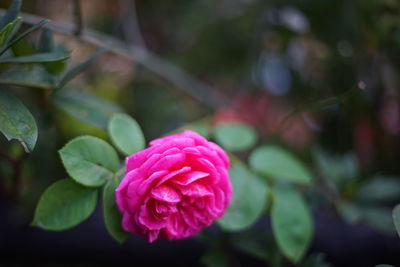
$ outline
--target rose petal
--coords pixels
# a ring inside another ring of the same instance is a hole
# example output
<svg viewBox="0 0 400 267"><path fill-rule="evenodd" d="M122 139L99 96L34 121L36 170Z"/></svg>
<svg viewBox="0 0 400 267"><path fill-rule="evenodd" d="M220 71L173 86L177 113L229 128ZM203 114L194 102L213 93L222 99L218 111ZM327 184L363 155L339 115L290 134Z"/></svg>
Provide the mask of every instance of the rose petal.
<svg viewBox="0 0 400 267"><path fill-rule="evenodd" d="M124 178L116 190L116 202L123 215L122 226L126 231L137 234L151 242L160 238L173 239L185 238L196 234L204 227L209 226L215 219L220 218L230 203L232 195L232 188L228 175L229 159L225 152L217 145L208 141L203 137L192 131L185 131L181 133L163 137L150 142L151 147L126 158L126 165L127 171Z"/></svg>
<svg viewBox="0 0 400 267"><path fill-rule="evenodd" d="M162 158L162 154L156 153L158 154L153 154L139 167L140 171L146 174L146 175L150 175L155 171L150 171L149 169L157 162Z"/></svg>
<svg viewBox="0 0 400 267"><path fill-rule="evenodd" d="M219 172L221 178L218 187L224 191L225 198L225 202L224 204L225 208L227 208L231 202L232 196L233 191L232 186L230 182L227 169L226 169L222 167L217 167L217 171Z"/></svg>
<svg viewBox="0 0 400 267"><path fill-rule="evenodd" d="M155 199L171 203L176 203L180 201L181 199L181 194L179 194L176 190L169 186L164 185L160 185L152 190L151 192L151 196Z"/></svg>
<svg viewBox="0 0 400 267"><path fill-rule="evenodd" d="M172 147L175 147L181 150L182 149L186 147L190 147L195 146L195 141L191 138L186 137L182 136L170 136L172 137L161 138L154 140L149 144L152 146L159 146L157 145L163 146L166 150Z"/></svg>
<svg viewBox="0 0 400 267"><path fill-rule="evenodd" d="M195 147L185 147L182 151L186 153L186 154L197 155L201 155L200 151Z"/></svg>
<svg viewBox="0 0 400 267"><path fill-rule="evenodd" d="M129 213L128 212L124 212L123 214L122 223L122 227L125 231L130 232L134 232L133 226L136 224L131 220L133 220L133 216Z"/></svg>
<svg viewBox="0 0 400 267"><path fill-rule="evenodd" d="M184 164L185 158L185 154L181 153L172 155L165 156L163 157L153 164L153 166L148 169L148 173L152 173L156 171L163 170L169 170L173 168L180 168Z"/></svg>
<svg viewBox="0 0 400 267"><path fill-rule="evenodd" d="M177 210L177 209L176 205L172 205L167 203L167 202L160 201L156 201L155 208L156 212L163 215L175 213Z"/></svg>
<svg viewBox="0 0 400 267"><path fill-rule="evenodd" d="M155 146L153 151L151 152L154 153L158 153L163 155L164 156L174 154L176 154L180 152L180 151L181 150L176 147L174 147L168 148L162 145L158 145L156 146Z"/></svg>
<svg viewBox="0 0 400 267"><path fill-rule="evenodd" d="M160 230L152 230L148 232L147 236L147 240L151 243L158 239L158 235L159 237Z"/></svg>
<svg viewBox="0 0 400 267"><path fill-rule="evenodd" d="M121 212L123 212L126 210L133 212L137 207L140 203L141 200L135 198L135 194L131 194L129 191L129 187L133 184L134 184L140 181L143 177L141 173L136 169L135 170L128 172L125 177L116 189L115 192L117 205Z"/></svg>
<svg viewBox="0 0 400 267"><path fill-rule="evenodd" d="M126 172L128 172L142 165L146 160L148 156L148 155L152 155L151 151L152 153L153 148L148 148L144 150L143 150L132 155L127 157L125 161L126 163Z"/></svg>
<svg viewBox="0 0 400 267"><path fill-rule="evenodd" d="M222 190L218 188L213 188L213 193L209 199L207 207L208 207L209 212L210 212L216 217L220 217L222 214L224 210L225 196Z"/></svg>
<svg viewBox="0 0 400 267"><path fill-rule="evenodd" d="M197 162L196 166L198 166L201 171L209 173L213 183L218 183L220 178L220 176L214 165L208 160L203 158L197 158L195 162L196 164Z"/></svg>
<svg viewBox="0 0 400 267"><path fill-rule="evenodd" d="M209 196L213 194L207 187L199 183L192 183L186 186L179 186L180 188L181 193L186 196L193 197L200 197Z"/></svg>
<svg viewBox="0 0 400 267"><path fill-rule="evenodd" d="M153 216L151 212L147 206L143 205L140 209L139 218L138 216L139 223L146 227L147 229L152 230L159 230L165 227L167 223L166 224L166 220L160 219L156 218L158 217Z"/></svg>
<svg viewBox="0 0 400 267"><path fill-rule="evenodd" d="M166 170L162 170L160 171L154 172L148 179L144 180L137 186L136 191L138 195L144 196L147 192L148 194L149 190L155 183L159 178L167 174L169 172Z"/></svg>
<svg viewBox="0 0 400 267"><path fill-rule="evenodd" d="M221 147L216 144L212 142L208 142L208 146L212 149L215 150L224 163L224 166L222 167L229 168L230 163L228 155L225 152Z"/></svg>
<svg viewBox="0 0 400 267"><path fill-rule="evenodd" d="M172 214L174 215L169 216L166 227L164 229L165 234L167 239L172 240L172 239L176 239L179 233L178 234L179 225L181 225L181 221L179 213Z"/></svg>
<svg viewBox="0 0 400 267"><path fill-rule="evenodd" d="M198 149L200 153L204 156L211 162L216 166L224 166L225 164L222 159L215 150L212 150L207 147L203 146L197 146L196 148Z"/></svg>
<svg viewBox="0 0 400 267"><path fill-rule="evenodd" d="M196 145L206 145L208 143L207 139L206 139L202 136L190 130L185 130L183 134L184 136L192 138L195 141Z"/></svg>
<svg viewBox="0 0 400 267"><path fill-rule="evenodd" d="M168 174L161 178L159 182L158 181L157 186L162 184L180 174L181 174L189 172L191 169L191 167L186 166L174 171L169 172Z"/></svg>
<svg viewBox="0 0 400 267"><path fill-rule="evenodd" d="M188 226L188 227L193 228L197 228L197 223L195 218L194 217L194 210L188 208L186 209L182 209L181 208L180 213L184 221Z"/></svg>
<svg viewBox="0 0 400 267"><path fill-rule="evenodd" d="M193 182L203 178L209 176L209 173L198 171L194 171L178 176L170 181L174 182L173 183L181 185L187 185Z"/></svg>

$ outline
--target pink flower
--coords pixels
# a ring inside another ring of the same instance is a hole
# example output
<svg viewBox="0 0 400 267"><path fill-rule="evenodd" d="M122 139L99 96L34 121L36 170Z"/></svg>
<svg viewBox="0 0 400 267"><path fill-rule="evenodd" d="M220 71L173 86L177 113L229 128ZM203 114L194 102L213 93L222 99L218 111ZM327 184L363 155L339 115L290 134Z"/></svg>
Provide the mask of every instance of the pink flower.
<svg viewBox="0 0 400 267"><path fill-rule="evenodd" d="M184 133L171 135L154 140L150 143L150 147L126 158L126 174L116 190L116 202L123 215L122 226L125 231L137 234L151 242L160 238L172 240L189 237L198 233L201 229L210 225L213 221L222 216L229 205L232 197L232 187L228 176L229 160L225 152L216 144L208 141L193 131L184 131Z"/></svg>

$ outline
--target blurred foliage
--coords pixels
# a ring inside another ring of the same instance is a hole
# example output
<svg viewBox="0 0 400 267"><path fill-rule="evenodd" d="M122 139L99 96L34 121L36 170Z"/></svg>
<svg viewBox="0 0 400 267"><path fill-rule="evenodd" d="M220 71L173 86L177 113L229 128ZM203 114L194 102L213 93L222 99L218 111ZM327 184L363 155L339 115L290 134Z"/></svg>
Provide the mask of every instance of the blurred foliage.
<svg viewBox="0 0 400 267"><path fill-rule="evenodd" d="M399 208L392 209L400 202L400 168L398 162L400 155L400 99L399 95L400 41L400 2L393 0L322 1L302 0L267 1L255 0L202 0L169 2L157 0L136 1L138 25L147 48L159 57L175 64L195 77L206 82L226 98L218 108L211 109L191 95L165 82L157 73L99 50L91 55L84 44L56 35L42 27L46 21L33 26L22 24L18 12L19 1L15 1L8 14L0 19L0 130L9 139L38 139L29 146L32 154L26 155L20 145L0 138L0 158L1 194L16 207L11 218L18 224L25 224L31 219L34 206L45 187L67 175L57 157L57 151L72 137L90 134L119 144L106 130L112 114L124 112L133 115L142 129L147 141L178 129L193 129L217 142L230 151L232 164L231 175L238 196L227 216L218 222L220 228L208 238L209 250L201 261L207 265L224 266L237 263L236 252L243 253L274 266L290 265L289 261L299 262L299 266L329 266L317 248L313 247L313 232L309 217L315 218L322 209L331 212L339 219L353 226L368 226L389 236L399 229ZM137 40L122 29L131 23L129 11L120 2L96 1L81 1L85 25L97 29L124 40ZM294 192L296 205L302 206L278 222L267 222L276 205L283 205L273 189L283 187ZM24 10L56 18L72 17L65 11L66 1L25 1ZM22 124L38 130L22 135L10 134L10 123L16 113L23 117ZM108 224L116 239L124 239L115 227L114 216ZM284 220L300 221L298 228ZM244 186L239 176L250 177ZM4 1L0 5L7 8L12 1ZM204 92L210 100L215 95ZM265 202L259 204L261 194Z"/></svg>

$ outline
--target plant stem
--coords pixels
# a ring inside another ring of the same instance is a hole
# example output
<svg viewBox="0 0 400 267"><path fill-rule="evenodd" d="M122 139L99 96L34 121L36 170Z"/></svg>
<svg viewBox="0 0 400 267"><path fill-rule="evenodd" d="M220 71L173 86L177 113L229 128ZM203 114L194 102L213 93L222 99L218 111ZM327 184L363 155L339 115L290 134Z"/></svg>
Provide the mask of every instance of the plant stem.
<svg viewBox="0 0 400 267"><path fill-rule="evenodd" d="M158 75L164 78L164 79L191 96L209 108L215 109L227 102L226 98L215 89L193 77L189 74L174 64L161 58L150 51L137 45L128 45L117 38L89 29L83 28L80 36L75 36L76 30L76 26L69 23L64 23L51 21L42 27L58 33L66 35L74 36L85 42L100 48L104 48L116 54L139 64ZM39 16L26 13L21 13L24 23L31 24L35 24L44 19ZM0 15L4 15L5 10L0 8Z"/></svg>
<svg viewBox="0 0 400 267"><path fill-rule="evenodd" d="M12 184L11 191L11 195L15 197L16 199L20 195L21 189L21 176L22 170L21 172L22 165L27 154L26 153L22 154L19 158L15 159L14 159L5 152L1 150L0 151L0 157L4 159L9 162L13 169L13 174L11 180ZM2 179L3 183L6 179ZM6 187L3 184L4 188Z"/></svg>
<svg viewBox="0 0 400 267"><path fill-rule="evenodd" d="M81 6L80 0L75 0L73 1L74 19L76 27L75 34L76 36L80 36L82 32L83 26L83 19L82 15Z"/></svg>

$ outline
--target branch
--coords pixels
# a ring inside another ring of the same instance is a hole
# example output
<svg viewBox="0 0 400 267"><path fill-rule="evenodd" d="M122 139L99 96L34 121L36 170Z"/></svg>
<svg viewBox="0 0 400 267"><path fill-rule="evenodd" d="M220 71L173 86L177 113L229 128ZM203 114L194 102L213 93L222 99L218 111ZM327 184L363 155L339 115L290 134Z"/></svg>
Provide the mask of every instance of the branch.
<svg viewBox="0 0 400 267"><path fill-rule="evenodd" d="M140 29L135 2L135 0L119 0L119 4L121 9L126 11L125 12L122 17L122 23L121 23L123 35L129 44L135 44L145 49L147 48L143 37Z"/></svg>
<svg viewBox="0 0 400 267"><path fill-rule="evenodd" d="M155 54L137 45L127 45L118 39L84 27L80 36L75 36L77 38L100 48L104 48L118 55L129 59L153 72L183 91L191 95L200 102L209 107L215 109L225 102L226 104L226 99L215 89L204 83L196 79L177 66L159 57ZM64 23L51 21L42 27L44 27L55 32L66 35L74 36L76 31L76 27L69 23ZM21 13L24 22L28 24L35 24L44 19L36 15L25 13ZM4 15L5 10L0 8L0 15Z"/></svg>
<svg viewBox="0 0 400 267"><path fill-rule="evenodd" d="M76 36L80 36L83 26L83 20L81 7L80 0L74 0L73 3L73 7L74 19L76 27L75 34Z"/></svg>

